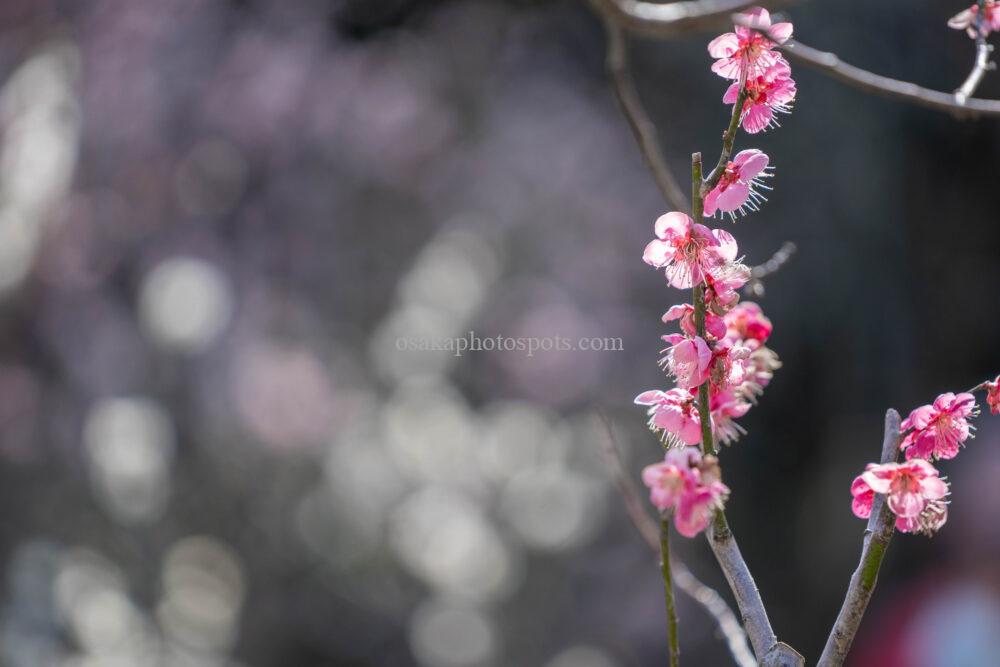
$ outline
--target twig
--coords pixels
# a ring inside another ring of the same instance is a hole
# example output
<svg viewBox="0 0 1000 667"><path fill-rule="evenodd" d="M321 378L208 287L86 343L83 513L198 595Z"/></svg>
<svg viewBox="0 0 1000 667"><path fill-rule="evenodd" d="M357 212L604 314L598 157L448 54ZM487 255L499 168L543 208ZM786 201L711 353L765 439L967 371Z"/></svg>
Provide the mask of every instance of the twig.
<svg viewBox="0 0 1000 667"><path fill-rule="evenodd" d="M677 618L674 597L671 567L672 563L670 548L670 521L666 516L662 516L660 522L660 560L662 577L664 582L665 597L668 625L669 661L670 667L679 667L679 644L677 628Z"/></svg>
<svg viewBox="0 0 1000 667"><path fill-rule="evenodd" d="M748 644L746 635L736 616L719 593L699 580L677 556L671 558L673 581L677 587L702 607L714 619L736 664L740 667L753 667L757 664ZM602 440L602 454L623 500L630 519L653 553L660 555L659 530L655 522L645 510L641 496L631 477L626 472L619 447L610 422L604 413L600 411L599 416L604 426L607 437Z"/></svg>
<svg viewBox="0 0 1000 667"><path fill-rule="evenodd" d="M792 241L786 241L767 261L759 265L754 266L751 270L751 278L743 289L748 293L758 297L763 297L765 292L763 281L764 278L774 274L792 257L797 250L797 246Z"/></svg>
<svg viewBox="0 0 1000 667"><path fill-rule="evenodd" d="M669 167L659 145L656 129L645 110L629 74L628 49L624 33L611 15L602 9L607 42L606 67L614 88L619 104L648 167L662 195L673 208L679 210L685 210L689 207L685 194ZM599 9L604 6L600 3L596 3Z"/></svg>
<svg viewBox="0 0 1000 667"><path fill-rule="evenodd" d="M986 33L983 26L985 10L985 0L978 0L977 6L978 10L974 21L976 29L976 56L973 68L964 82L955 92L955 98L958 104L964 105L969 97L974 93L986 71L993 67L989 57L993 47L986 42Z"/></svg>
<svg viewBox="0 0 1000 667"><path fill-rule="evenodd" d="M964 117L1000 115L1000 100L968 98L961 105L957 102L954 94L925 88L912 83L883 76L845 63L835 54L818 50L796 41L790 40L781 46L788 58L809 66L830 77L868 92L932 109L949 112ZM733 11L750 3L699 1L664 5L637 0L592 0L604 6L612 6L622 26L635 33L653 37L664 37L706 26L710 17L714 23L723 10L719 8L725 4L733 4ZM684 11L663 11L676 5L685 5ZM695 21L680 17L698 16Z"/></svg>
<svg viewBox="0 0 1000 667"><path fill-rule="evenodd" d="M732 111L730 123L723 135L723 145L718 162L701 185L701 196L707 195L718 182L725 171L733 150L736 135L742 115L748 92L741 79L741 87Z"/></svg>
<svg viewBox="0 0 1000 667"><path fill-rule="evenodd" d="M883 496L875 493L870 517L864 538L861 559L851 579L845 599L818 663L818 667L837 667L843 663L849 651L877 582L877 576L886 550L894 530L894 517ZM900 438L900 416L895 410L891 409L886 412L881 460L882 464L897 461Z"/></svg>

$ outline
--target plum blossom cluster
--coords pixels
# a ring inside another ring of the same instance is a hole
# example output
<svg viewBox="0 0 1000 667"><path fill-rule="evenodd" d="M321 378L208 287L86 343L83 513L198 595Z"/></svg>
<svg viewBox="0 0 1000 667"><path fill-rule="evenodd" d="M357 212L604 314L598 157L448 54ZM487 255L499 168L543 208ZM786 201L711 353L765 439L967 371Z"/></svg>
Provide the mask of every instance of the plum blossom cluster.
<svg viewBox="0 0 1000 667"><path fill-rule="evenodd" d="M979 27L977 23L979 19L979 6L977 2L968 8L958 13L948 21L948 26L954 29L966 31L970 38L976 39ZM982 36L986 38L990 33L1000 31L1000 5L994 0L986 0L983 4L983 13L981 21Z"/></svg>
<svg viewBox="0 0 1000 667"><path fill-rule="evenodd" d="M644 391L634 401L648 408L650 429L661 434L666 446L697 445L702 441L701 419L697 407L698 388L705 384L709 387L710 425L714 438L727 444L736 440L744 431L734 420L744 416L770 381L780 364L777 355L765 345L774 327L756 303L739 303L739 290L750 278L750 269L736 259L737 247L734 237L723 229L711 230L679 212L670 212L657 220L654 228L657 238L648 244L643 256L645 263L664 270L671 285L682 288L698 285L702 291L704 307L704 335L698 334L694 306L689 303L674 305L662 316L665 323L677 321L681 332L662 336L666 345L659 364L677 385L673 389Z"/></svg>
<svg viewBox="0 0 1000 667"><path fill-rule="evenodd" d="M651 489L651 502L662 512L672 513L677 531L687 537L693 537L705 529L717 509L721 508L730 491L722 482L717 458L711 456L703 456L696 446L668 449L664 461L647 466L642 473L643 482Z"/></svg>
<svg viewBox="0 0 1000 667"><path fill-rule="evenodd" d="M645 391L637 396L634 403L647 407L650 428L660 435L667 450L665 461L646 468L642 477L650 490L652 503L663 512L671 512L678 532L690 538L705 528L714 512L721 509L729 491L721 482L713 442L733 443L746 431L736 422L750 410L781 365L776 354L765 345L774 329L758 304L740 302L739 290L750 280L751 271L740 259L736 240L727 230L710 228L679 211L664 214L654 223L654 238L643 251L643 262L663 271L670 287L693 290L693 302L671 306L663 316L664 323L676 323L680 331L662 336L665 345L659 364L676 386ZM723 99L732 106L732 121L723 155L728 156L738 127L754 134L775 125L773 112L787 112L796 93L787 61L774 49L791 37L792 25L785 23L772 24L768 12L758 8L741 15L734 30L711 41L709 52L716 60L711 70L732 81ZM722 161L716 177L702 185L704 215L745 213L758 210L762 200L760 179L769 176L769 157L759 150L748 149ZM709 446L702 440L711 434Z"/></svg>
<svg viewBox="0 0 1000 667"><path fill-rule="evenodd" d="M949 487L931 461L953 459L972 436L974 427L968 422L980 413L972 392L954 393L948 392L938 396L933 403L915 408L900 425L900 448L905 454L905 463L869 464L864 473L855 478L851 487L853 513L860 518L870 517L874 494L886 494L888 507L896 517L896 528L902 532L932 535L946 522ZM975 389L986 390L988 406L993 414L1000 413L1000 376L993 381L984 382Z"/></svg>
<svg viewBox="0 0 1000 667"><path fill-rule="evenodd" d="M755 134L777 126L776 113L789 113L796 96L796 88L788 61L774 48L790 39L793 29L790 23L772 23L767 9L756 8L740 15L734 31L717 37L708 46L709 54L717 60L711 69L721 76L733 81L723 95L723 102L734 106L733 115L747 133ZM736 212L744 215L749 211L757 211L766 198L760 191L769 189L761 181L771 175L768 156L758 150L752 149L739 152L727 164L717 183L705 196L704 214L709 217L721 212L735 219Z"/></svg>

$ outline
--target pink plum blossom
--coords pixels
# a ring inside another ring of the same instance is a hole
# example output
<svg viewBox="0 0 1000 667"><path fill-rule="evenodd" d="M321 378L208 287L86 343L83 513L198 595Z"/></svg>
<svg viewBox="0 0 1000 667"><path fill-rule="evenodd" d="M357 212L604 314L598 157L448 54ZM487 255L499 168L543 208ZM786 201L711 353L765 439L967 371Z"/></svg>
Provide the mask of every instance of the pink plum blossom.
<svg viewBox="0 0 1000 667"><path fill-rule="evenodd" d="M657 219L654 226L656 238L647 245L643 254L643 260L648 264L657 268L664 268L668 280L672 286L683 289L689 288L702 281L707 271L725 264L734 260L738 249L733 236L723 230L711 230L703 225L696 223L686 214L679 212L670 212Z"/></svg>
<svg viewBox="0 0 1000 667"><path fill-rule="evenodd" d="M752 211L759 210L759 204L766 199L758 192L756 188L767 188L760 183L760 179L771 176L767 171L769 160L767 155L757 149L749 149L740 152L728 163L717 184L706 195L704 201L704 215L711 218L717 211L728 214L735 219L735 212L745 215L746 208Z"/></svg>
<svg viewBox="0 0 1000 667"><path fill-rule="evenodd" d="M650 489L650 500L661 512L672 511L675 527L682 536L693 537L706 528L714 513L722 508L730 490L721 482L717 460L711 456L703 456L696 447L669 448L663 461L646 467L642 474L643 481Z"/></svg>
<svg viewBox="0 0 1000 667"><path fill-rule="evenodd" d="M968 439L972 428L966 420L978 414L974 396L968 393L952 394L951 392L939 395L932 405L927 405L916 408L901 424L901 432L906 433L900 448L906 451L906 459L950 459L956 456L962 443Z"/></svg>
<svg viewBox="0 0 1000 667"><path fill-rule="evenodd" d="M649 406L649 427L655 431L662 431L670 440L677 440L687 445L701 443L701 429L699 416L691 392L676 388L668 391L652 390L641 393L634 400L635 404Z"/></svg>
<svg viewBox="0 0 1000 667"><path fill-rule="evenodd" d="M875 493L886 495L889 508L897 517L896 528L903 532L922 532L930 535L946 522L947 514L945 499L949 492L947 483L939 477L938 471L925 459L912 459L903 463L869 464L865 472L854 480L851 487L852 500L852 510L857 517L866 518L870 516Z"/></svg>
<svg viewBox="0 0 1000 667"><path fill-rule="evenodd" d="M991 413L995 415L1000 413L1000 375L994 381L985 383L985 386L987 393L986 401Z"/></svg>
<svg viewBox="0 0 1000 667"><path fill-rule="evenodd" d="M976 21L979 10L978 3L976 3L952 17L948 22L948 26L954 29L965 30L970 38L976 39L977 35ZM985 0L982 26L983 38L993 32L1000 31L1000 5L994 0Z"/></svg>
<svg viewBox="0 0 1000 667"><path fill-rule="evenodd" d="M751 339L743 342L744 345L753 349L748 359L749 370L740 389L740 393L752 401L763 392L773 378L774 372L783 365L775 351Z"/></svg>
<svg viewBox="0 0 1000 667"><path fill-rule="evenodd" d="M773 112L789 113L796 94L796 83L791 77L791 68L783 58L778 56L777 62L760 75L746 79L745 85L747 93L741 111L741 125L750 135L763 131L777 124ZM740 82L733 82L722 97L725 104L736 104L740 90Z"/></svg>
<svg viewBox="0 0 1000 667"><path fill-rule="evenodd" d="M679 304L671 307L662 317L663 323L678 320L682 331L689 336L696 336L696 327L694 319L694 307L690 304ZM720 339L726 335L727 329L722 318L710 312L706 312L705 324L707 334L716 339Z"/></svg>
<svg viewBox="0 0 1000 667"><path fill-rule="evenodd" d="M708 371L708 377L714 390L720 391L739 386L746 380L752 369L750 360L751 350L744 345L726 340L717 341L712 350L712 356Z"/></svg>
<svg viewBox="0 0 1000 667"><path fill-rule="evenodd" d="M734 261L713 269L706 274L704 296L707 309L719 315L723 315L739 301L739 295L738 290L749 281L751 274L751 269L742 263Z"/></svg>
<svg viewBox="0 0 1000 667"><path fill-rule="evenodd" d="M683 389L689 389L699 386L709 378L711 364L713 360L713 351L702 337L696 336L690 338L679 334L663 336L664 341L671 344L661 362L675 378L678 386Z"/></svg>
<svg viewBox="0 0 1000 667"><path fill-rule="evenodd" d="M716 59L711 70L724 78L742 81L762 75L775 64L780 56L773 51L776 45L787 41L792 36L793 26L789 23L771 24L769 12L765 9L757 7L739 15L738 23L733 32L724 34L711 41L708 47L709 54Z"/></svg>
<svg viewBox="0 0 1000 667"><path fill-rule="evenodd" d="M744 302L737 305L723 317L727 330L726 337L735 340L753 340L763 344L770 337L773 327L771 321L766 317L758 304L751 302Z"/></svg>
<svg viewBox="0 0 1000 667"><path fill-rule="evenodd" d="M712 422L713 434L718 441L728 445L734 442L747 432L733 420L743 417L751 407L751 404L733 390L728 390L713 392L710 401L710 411Z"/></svg>

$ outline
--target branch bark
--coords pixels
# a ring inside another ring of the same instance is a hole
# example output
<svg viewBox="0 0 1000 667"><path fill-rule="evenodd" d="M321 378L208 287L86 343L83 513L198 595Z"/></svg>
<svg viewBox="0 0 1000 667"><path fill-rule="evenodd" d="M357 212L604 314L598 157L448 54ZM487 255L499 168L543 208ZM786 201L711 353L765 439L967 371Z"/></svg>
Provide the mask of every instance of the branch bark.
<svg viewBox="0 0 1000 667"><path fill-rule="evenodd" d="M843 664L859 627L877 582L877 576L885 553L894 531L894 517L883 495L875 494L873 501L872 510L864 537L861 558L857 568L852 576L844 602L829 636L817 667L836 667ZM891 409L886 412L881 460L882 464L897 461L900 441L900 416L895 410Z"/></svg>

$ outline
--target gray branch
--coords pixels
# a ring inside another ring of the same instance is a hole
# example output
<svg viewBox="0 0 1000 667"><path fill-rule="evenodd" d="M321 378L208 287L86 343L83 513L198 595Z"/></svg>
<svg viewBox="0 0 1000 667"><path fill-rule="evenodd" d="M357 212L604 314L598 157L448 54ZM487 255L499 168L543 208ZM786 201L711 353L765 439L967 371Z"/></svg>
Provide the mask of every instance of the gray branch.
<svg viewBox="0 0 1000 667"><path fill-rule="evenodd" d="M786 644L778 642L767 615L766 610L755 582L744 560L730 528L723 514L719 513L716 520L708 528L708 542L714 553L736 599L748 635L756 655L761 657L761 665L779 667L799 667L804 664L804 658L796 651Z"/></svg>
<svg viewBox="0 0 1000 667"><path fill-rule="evenodd" d="M894 516L887 504L883 495L875 494L867 528L864 535L861 559L851 579L845 599L818 663L818 667L835 667L842 665L849 651L877 582L877 576L884 555L894 531ZM900 441L900 416L894 409L888 409L885 418L881 463L889 463L897 460Z"/></svg>

